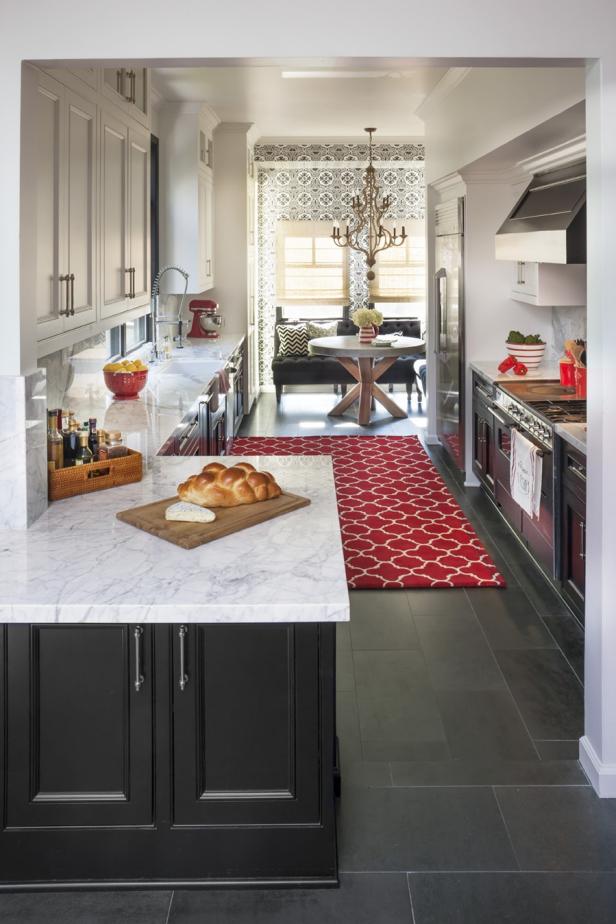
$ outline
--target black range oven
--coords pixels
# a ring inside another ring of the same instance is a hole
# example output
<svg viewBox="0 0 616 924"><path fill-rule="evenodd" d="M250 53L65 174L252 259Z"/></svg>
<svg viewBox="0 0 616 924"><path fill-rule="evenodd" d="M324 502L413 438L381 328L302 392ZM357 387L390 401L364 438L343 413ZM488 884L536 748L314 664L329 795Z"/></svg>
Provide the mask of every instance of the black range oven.
<svg viewBox="0 0 616 924"><path fill-rule="evenodd" d="M555 575L554 511L555 507L554 486L553 425L499 388L496 388L492 410L495 430L495 499L503 513L514 528L522 537L551 576ZM542 456L542 477L539 518L530 518L512 498L510 490L511 433L516 428L530 441L536 445Z"/></svg>

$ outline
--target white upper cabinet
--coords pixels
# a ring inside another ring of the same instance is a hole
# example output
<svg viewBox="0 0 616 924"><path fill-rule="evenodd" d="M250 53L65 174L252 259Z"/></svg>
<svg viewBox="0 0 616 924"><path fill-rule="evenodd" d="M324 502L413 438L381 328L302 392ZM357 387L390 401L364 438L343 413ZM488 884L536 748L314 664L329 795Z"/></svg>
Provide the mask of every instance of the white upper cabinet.
<svg viewBox="0 0 616 924"><path fill-rule="evenodd" d="M66 346L83 336L109 327L109 319L119 317L123 312L148 307L150 298L150 132L118 107L107 103L99 90L103 74L100 68L57 69L58 80L50 72L29 67L24 68L22 140L24 184L22 194L22 290L25 309L36 319L39 353ZM138 77L129 84L139 94L146 86ZM71 337L71 330L88 326L88 330Z"/></svg>
<svg viewBox="0 0 616 924"><path fill-rule="evenodd" d="M513 276L511 294L513 300L538 306L555 307L586 305L586 264L554 264L530 262L515 262L513 266Z"/></svg>
<svg viewBox="0 0 616 924"><path fill-rule="evenodd" d="M150 297L150 149L149 134L137 127L128 125L104 110L101 116L101 208L102 212L101 227L102 288L101 317L108 318L148 304Z"/></svg>
<svg viewBox="0 0 616 924"><path fill-rule="evenodd" d="M45 340L96 320L97 307L96 202L97 174L97 110L95 105L67 89L47 75L39 72L28 72L24 85L24 104L28 117L24 121L24 146L23 223L23 298L30 311L37 316L37 340Z"/></svg>
<svg viewBox="0 0 616 924"><path fill-rule="evenodd" d="M150 270L150 134L133 126L129 130L128 154L129 158L128 170L129 190L128 202L129 212L128 238L129 242L129 263L131 274L130 309L149 304L151 279Z"/></svg>
<svg viewBox="0 0 616 924"><path fill-rule="evenodd" d="M127 64L117 68L107 68L103 69L102 91L105 96L128 115L145 126L149 126L150 110L150 96L149 73L148 69L135 65Z"/></svg>
<svg viewBox="0 0 616 924"><path fill-rule="evenodd" d="M160 265L179 265L189 273L188 292L195 293L209 291L215 285L214 213L215 177L213 167L213 132L219 121L213 112L201 104L165 103L160 111L161 189L160 212ZM169 273L163 280L161 290L163 294L175 293L180 277Z"/></svg>
<svg viewBox="0 0 616 924"><path fill-rule="evenodd" d="M198 189L198 255L198 287L201 292L212 288L214 283L213 248L214 222L214 185L211 173L199 170L197 179Z"/></svg>
<svg viewBox="0 0 616 924"><path fill-rule="evenodd" d="M101 315L105 318L121 313L128 308L131 286L127 249L128 237L128 127L104 110L101 115Z"/></svg>
<svg viewBox="0 0 616 924"><path fill-rule="evenodd" d="M96 320L97 308L97 165L98 117L96 105L80 98L71 91L67 91L67 183L68 263L71 313L64 323L67 328L77 327Z"/></svg>

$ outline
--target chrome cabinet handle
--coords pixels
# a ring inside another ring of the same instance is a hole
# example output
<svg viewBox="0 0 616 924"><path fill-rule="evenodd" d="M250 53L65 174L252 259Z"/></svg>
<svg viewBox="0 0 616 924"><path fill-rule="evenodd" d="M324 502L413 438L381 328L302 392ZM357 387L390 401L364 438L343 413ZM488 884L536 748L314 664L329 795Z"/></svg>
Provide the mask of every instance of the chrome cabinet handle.
<svg viewBox="0 0 616 924"><path fill-rule="evenodd" d="M575 475L585 482L586 480L586 469L580 464L576 463L569 459L568 462L568 470Z"/></svg>
<svg viewBox="0 0 616 924"><path fill-rule="evenodd" d="M136 72L133 70L126 72L129 79L129 96L127 97L127 101L134 104L136 103Z"/></svg>
<svg viewBox="0 0 616 924"><path fill-rule="evenodd" d="M129 289L128 293L125 293L125 298L129 298L131 299L135 297L135 273L136 271L134 267L129 267L124 270L124 273L129 275Z"/></svg>
<svg viewBox="0 0 616 924"><path fill-rule="evenodd" d="M143 628L140 626L136 626L134 630L135 654L135 672L134 687L136 692L140 692L142 688L145 679L142 670L142 653L141 649L143 632Z"/></svg>
<svg viewBox="0 0 616 924"><path fill-rule="evenodd" d="M60 283L66 282L65 301L65 306L64 310L59 308L58 314L61 316L70 316L70 297L69 282L70 278L69 274L58 276Z"/></svg>
<svg viewBox="0 0 616 924"><path fill-rule="evenodd" d="M70 291L70 312L71 316L75 316L74 299L74 288L75 276L72 272L69 277Z"/></svg>
<svg viewBox="0 0 616 924"><path fill-rule="evenodd" d="M584 560L586 558L585 537L585 523L582 519L579 524L580 532L580 548L579 557Z"/></svg>
<svg viewBox="0 0 616 924"><path fill-rule="evenodd" d="M179 668L179 689L183 692L188 684L189 678L186 669L186 638L188 631L187 627L185 625L181 625L178 630L179 644L179 657L180 661Z"/></svg>
<svg viewBox="0 0 616 924"><path fill-rule="evenodd" d="M208 276L211 275L212 270L211 269L212 261L209 257L206 262L207 269L206 272Z"/></svg>

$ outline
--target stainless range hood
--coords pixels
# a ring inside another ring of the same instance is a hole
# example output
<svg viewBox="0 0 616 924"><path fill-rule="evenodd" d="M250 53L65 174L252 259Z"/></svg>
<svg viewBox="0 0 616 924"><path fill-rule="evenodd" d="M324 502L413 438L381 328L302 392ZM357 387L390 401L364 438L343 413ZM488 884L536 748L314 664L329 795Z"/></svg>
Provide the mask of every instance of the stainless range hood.
<svg viewBox="0 0 616 924"><path fill-rule="evenodd" d="M586 164L582 162L535 176L497 233L495 250L496 259L513 261L553 263L557 264L586 263Z"/></svg>

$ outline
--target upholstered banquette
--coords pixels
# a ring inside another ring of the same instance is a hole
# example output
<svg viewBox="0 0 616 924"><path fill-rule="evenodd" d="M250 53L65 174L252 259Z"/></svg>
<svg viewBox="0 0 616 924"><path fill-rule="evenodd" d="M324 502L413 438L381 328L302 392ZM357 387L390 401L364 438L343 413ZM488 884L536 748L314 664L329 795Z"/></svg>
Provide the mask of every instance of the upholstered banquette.
<svg viewBox="0 0 616 924"><path fill-rule="evenodd" d="M354 383L352 376L335 358L304 353L288 355L281 346L280 327L286 328L298 324L326 327L336 325L335 334L341 336L356 335L358 329L350 318L350 307L345 307L341 319L285 318L283 307L277 307L274 337L274 354L272 369L277 401L280 402L284 387L288 385L319 385L340 386L344 394L348 385ZM425 353L422 347L411 355L399 358L384 374L380 380L380 384L404 384L410 400L414 382L420 403L422 395L417 385L413 362ZM416 318L389 318L384 320L379 332L386 333L400 332L405 336L418 338L422 335L420 321ZM296 343L292 330L290 336L282 336L287 342Z"/></svg>

